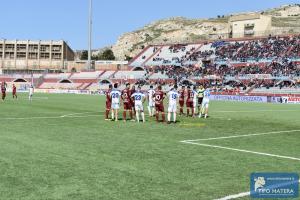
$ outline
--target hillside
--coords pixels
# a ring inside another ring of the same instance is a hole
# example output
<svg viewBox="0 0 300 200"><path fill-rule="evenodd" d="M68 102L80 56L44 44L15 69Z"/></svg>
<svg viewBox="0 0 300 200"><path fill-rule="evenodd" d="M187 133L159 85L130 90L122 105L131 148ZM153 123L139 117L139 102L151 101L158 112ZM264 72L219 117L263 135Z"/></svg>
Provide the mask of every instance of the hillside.
<svg viewBox="0 0 300 200"><path fill-rule="evenodd" d="M156 21L138 30L123 34L112 48L117 59L121 60L125 59L125 55L132 57L136 55L145 47L148 45L153 44L180 43L195 42L207 39L215 39L222 35L227 35L229 31L229 25L228 21L229 17L237 14L233 14L229 16L218 16L217 18L207 19L189 19L181 17L178 17ZM289 33L300 33L300 3L295 5L286 5L276 8L259 12L264 15L272 16L272 30L279 34L288 32Z"/></svg>

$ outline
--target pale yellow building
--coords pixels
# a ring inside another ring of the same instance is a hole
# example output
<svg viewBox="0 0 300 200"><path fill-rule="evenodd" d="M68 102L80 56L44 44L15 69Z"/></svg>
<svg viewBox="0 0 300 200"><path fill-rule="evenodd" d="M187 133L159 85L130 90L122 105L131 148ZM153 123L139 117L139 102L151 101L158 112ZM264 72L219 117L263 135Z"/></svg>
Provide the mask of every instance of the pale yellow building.
<svg viewBox="0 0 300 200"><path fill-rule="evenodd" d="M260 13L250 13L246 14L243 14L231 16L229 20L230 27L230 31L232 35L232 38L251 37L256 36L254 37L261 36L265 36L271 33L272 21L272 17L259 14Z"/></svg>
<svg viewBox="0 0 300 200"><path fill-rule="evenodd" d="M0 70L4 72L12 72L16 71L20 72L24 71L41 71L46 69L53 70L67 70L67 61L74 60L74 53L72 49L68 46L66 42L62 40L58 41L42 41L20 40L0 40Z"/></svg>

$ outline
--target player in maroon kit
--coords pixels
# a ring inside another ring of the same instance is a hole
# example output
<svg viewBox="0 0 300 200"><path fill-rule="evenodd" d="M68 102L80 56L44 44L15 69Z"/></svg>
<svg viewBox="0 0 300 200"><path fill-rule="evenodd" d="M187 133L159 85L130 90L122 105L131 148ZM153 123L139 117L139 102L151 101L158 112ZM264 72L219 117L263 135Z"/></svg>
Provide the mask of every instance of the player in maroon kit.
<svg viewBox="0 0 300 200"><path fill-rule="evenodd" d="M129 83L126 83L126 88L121 92L121 96L123 103L124 107L123 114L123 120L126 121L126 115L127 111L128 111L130 115L130 119L133 120L133 116L132 107L133 106L131 98L132 92L131 94L130 85Z"/></svg>
<svg viewBox="0 0 300 200"><path fill-rule="evenodd" d="M111 109L111 98L110 94L112 89L112 85L110 83L108 91L106 93L106 107L105 120L109 120L108 115L109 117L109 113Z"/></svg>
<svg viewBox="0 0 300 200"><path fill-rule="evenodd" d="M12 93L13 99L16 98L17 100L17 89L15 85L16 84L13 84L12 89Z"/></svg>
<svg viewBox="0 0 300 200"><path fill-rule="evenodd" d="M187 115L189 118L190 108L192 112L192 116L194 116L193 102L194 94L194 93L190 86L188 86L187 89L187 98L186 103L187 111Z"/></svg>
<svg viewBox="0 0 300 200"><path fill-rule="evenodd" d="M2 101L4 101L6 96L6 82L2 82L1 85L2 99Z"/></svg>
<svg viewBox="0 0 300 200"><path fill-rule="evenodd" d="M132 109L135 116L136 114L135 108L134 104L134 101L131 97L131 101ZM136 92L135 87L133 84L131 91L129 92L132 94L134 94Z"/></svg>
<svg viewBox="0 0 300 200"><path fill-rule="evenodd" d="M165 97L165 93L162 90L162 88L159 84L158 88L153 95L154 101L155 101L156 117L157 123L159 120L159 113L161 113L162 117L162 121L165 122L165 118L164 107L163 101Z"/></svg>
<svg viewBox="0 0 300 200"><path fill-rule="evenodd" d="M184 114L183 111L185 96L185 86L182 86L181 90L179 92L180 97L179 98L180 111L180 115Z"/></svg>

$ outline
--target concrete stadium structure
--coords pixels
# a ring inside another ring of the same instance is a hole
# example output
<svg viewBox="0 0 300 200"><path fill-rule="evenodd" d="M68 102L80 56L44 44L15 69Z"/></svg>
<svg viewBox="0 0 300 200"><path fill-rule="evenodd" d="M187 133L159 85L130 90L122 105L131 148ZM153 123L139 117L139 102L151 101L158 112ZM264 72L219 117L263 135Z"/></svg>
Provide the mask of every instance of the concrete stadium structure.
<svg viewBox="0 0 300 200"><path fill-rule="evenodd" d="M7 40L3 39L5 40L0 40L0 69L4 72L15 72L38 71L42 71L46 69L50 70L63 71L67 69L67 65L66 61L74 60L74 53L72 49L68 45L64 40L56 41L48 41L16 40Z"/></svg>

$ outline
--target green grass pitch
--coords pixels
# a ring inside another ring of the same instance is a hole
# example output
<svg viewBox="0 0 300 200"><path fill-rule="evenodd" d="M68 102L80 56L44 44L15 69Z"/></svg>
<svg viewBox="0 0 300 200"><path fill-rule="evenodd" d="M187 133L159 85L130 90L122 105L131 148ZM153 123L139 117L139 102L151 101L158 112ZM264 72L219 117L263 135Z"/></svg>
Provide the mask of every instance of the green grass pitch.
<svg viewBox="0 0 300 200"><path fill-rule="evenodd" d="M27 95L23 94L18 101L13 101L9 95L6 102L0 104L0 199L7 200L112 200L202 200L215 199L230 195L249 191L249 175L253 172L300 172L300 161L291 159L257 154L185 143L180 141L219 137L235 136L276 131L300 130L300 105L264 104L251 103L211 102L210 107L210 118L206 119L179 117L179 123L169 125L155 122L153 118L148 118L146 123L104 121L104 97L98 96L49 94L36 94L32 103L28 102ZM232 148L296 158L300 158L300 131L273 134L241 137L195 142ZM249 199L249 197L244 197L240 199Z"/></svg>

